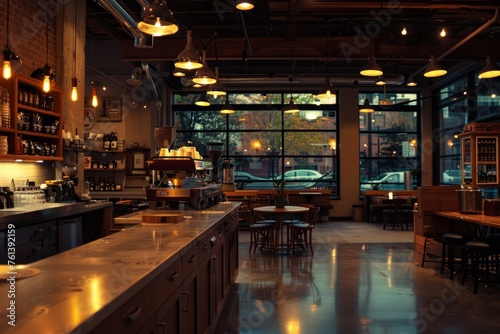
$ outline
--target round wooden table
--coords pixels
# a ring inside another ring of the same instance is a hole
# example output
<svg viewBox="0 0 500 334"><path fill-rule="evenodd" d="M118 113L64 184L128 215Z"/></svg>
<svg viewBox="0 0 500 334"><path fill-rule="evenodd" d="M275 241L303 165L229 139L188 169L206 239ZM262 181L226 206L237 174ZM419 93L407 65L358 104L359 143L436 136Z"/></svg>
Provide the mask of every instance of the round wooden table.
<svg viewBox="0 0 500 334"><path fill-rule="evenodd" d="M276 220L276 232L277 237L275 243L275 252L281 249L281 250L286 249L287 245L283 243L283 215L288 214L304 213L310 210L309 208L300 206L292 206L288 205L283 208L277 208L274 206L267 206L255 207L253 210L256 212L262 213L268 215L274 215Z"/></svg>

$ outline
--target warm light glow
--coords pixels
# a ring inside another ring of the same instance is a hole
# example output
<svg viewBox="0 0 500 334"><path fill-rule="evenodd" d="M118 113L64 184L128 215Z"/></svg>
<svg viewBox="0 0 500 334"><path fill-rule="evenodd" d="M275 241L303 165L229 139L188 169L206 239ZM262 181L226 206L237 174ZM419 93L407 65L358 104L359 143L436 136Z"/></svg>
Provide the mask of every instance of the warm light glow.
<svg viewBox="0 0 500 334"><path fill-rule="evenodd" d="M78 98L77 87L77 83L78 81L76 77L75 77L73 78L72 79L72 83L71 100L74 102L76 102Z"/></svg>
<svg viewBox="0 0 500 334"><path fill-rule="evenodd" d="M496 98L496 93L493 93L489 96L492 98Z"/></svg>
<svg viewBox="0 0 500 334"><path fill-rule="evenodd" d="M44 75L43 83L42 88L42 90L46 93L50 91L50 75Z"/></svg>
<svg viewBox="0 0 500 334"><path fill-rule="evenodd" d="M11 69L11 65L10 61L5 61L4 59L3 64L3 76L6 80L7 79L11 78L12 73Z"/></svg>
<svg viewBox="0 0 500 334"><path fill-rule="evenodd" d="M252 142L252 146L256 151L260 149L262 145L260 141L258 140L256 140Z"/></svg>
<svg viewBox="0 0 500 334"><path fill-rule="evenodd" d="M445 28L443 27L440 33L440 37L445 37L447 33L446 32Z"/></svg>
<svg viewBox="0 0 500 334"><path fill-rule="evenodd" d="M407 31L406 27L403 27L401 33L404 37L405 36L407 35Z"/></svg>
<svg viewBox="0 0 500 334"><path fill-rule="evenodd" d="M453 145L453 142L450 138L447 143L447 144L449 147L450 149Z"/></svg>
<svg viewBox="0 0 500 334"><path fill-rule="evenodd" d="M77 87L72 87L71 96L71 100L74 102L76 102L78 98L77 91Z"/></svg>
<svg viewBox="0 0 500 334"><path fill-rule="evenodd" d="M254 8L254 3L253 5L252 1L237 1L236 4L236 8L240 10L250 10Z"/></svg>
<svg viewBox="0 0 500 334"><path fill-rule="evenodd" d="M329 145L332 150L336 150L336 140L335 138L331 138L329 141Z"/></svg>
<svg viewBox="0 0 500 334"><path fill-rule="evenodd" d="M98 106L97 89L98 88L94 87L92 89L92 105L93 107L97 107Z"/></svg>

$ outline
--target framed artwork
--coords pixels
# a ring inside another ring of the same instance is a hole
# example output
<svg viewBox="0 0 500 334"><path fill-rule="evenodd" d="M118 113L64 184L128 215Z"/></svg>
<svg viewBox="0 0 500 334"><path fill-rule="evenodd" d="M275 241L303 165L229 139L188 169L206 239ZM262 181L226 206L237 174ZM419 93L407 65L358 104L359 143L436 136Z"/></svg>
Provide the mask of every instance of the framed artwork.
<svg viewBox="0 0 500 334"><path fill-rule="evenodd" d="M126 171L127 175L131 176L136 175L143 175L147 174L147 162L149 159L149 149L127 149L126 160L126 167L127 165Z"/></svg>
<svg viewBox="0 0 500 334"><path fill-rule="evenodd" d="M89 156L84 156L84 162L83 160L84 169L90 169L92 165L92 158Z"/></svg>
<svg viewBox="0 0 500 334"><path fill-rule="evenodd" d="M120 122L122 119L122 102L121 97L103 97L99 99L99 105L95 108L96 122Z"/></svg>

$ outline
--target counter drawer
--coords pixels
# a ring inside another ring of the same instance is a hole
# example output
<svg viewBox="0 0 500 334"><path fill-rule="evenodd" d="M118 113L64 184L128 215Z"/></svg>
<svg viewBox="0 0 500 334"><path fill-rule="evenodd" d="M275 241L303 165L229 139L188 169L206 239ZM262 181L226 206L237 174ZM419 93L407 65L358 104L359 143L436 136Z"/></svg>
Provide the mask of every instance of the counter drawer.
<svg viewBox="0 0 500 334"><path fill-rule="evenodd" d="M182 258L179 258L156 278L153 285L157 288L156 292L157 308L161 307L167 298L169 298L176 289L181 286L183 277L182 272L182 267L183 265Z"/></svg>
<svg viewBox="0 0 500 334"><path fill-rule="evenodd" d="M198 266L199 260L198 249L198 245L194 246L182 256L182 268L183 278L185 278L189 276L194 269Z"/></svg>
<svg viewBox="0 0 500 334"><path fill-rule="evenodd" d="M157 284L154 282L145 287L121 306L120 308L109 317L101 323L97 330L93 331L97 333L135 333L145 325L150 318L154 315L158 308L158 304L154 302L157 298Z"/></svg>
<svg viewBox="0 0 500 334"><path fill-rule="evenodd" d="M212 231L212 233L201 239L198 244L199 259L200 261L206 257L208 257L213 248L215 247L217 239L217 233L216 231Z"/></svg>

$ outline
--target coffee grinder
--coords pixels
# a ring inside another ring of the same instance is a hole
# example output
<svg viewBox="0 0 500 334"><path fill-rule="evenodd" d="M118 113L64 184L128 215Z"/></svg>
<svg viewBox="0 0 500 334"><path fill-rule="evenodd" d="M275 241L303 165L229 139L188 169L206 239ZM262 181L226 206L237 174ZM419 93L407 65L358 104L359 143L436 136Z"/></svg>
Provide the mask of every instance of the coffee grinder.
<svg viewBox="0 0 500 334"><path fill-rule="evenodd" d="M212 162L212 174L211 176L213 183L220 183L219 176L219 172L218 163L222 155L223 147L223 143L217 142L210 142L206 144L208 152L208 154Z"/></svg>

